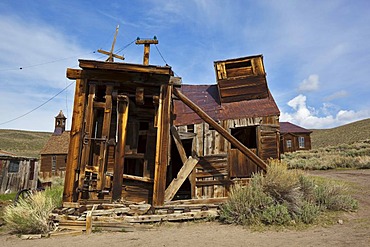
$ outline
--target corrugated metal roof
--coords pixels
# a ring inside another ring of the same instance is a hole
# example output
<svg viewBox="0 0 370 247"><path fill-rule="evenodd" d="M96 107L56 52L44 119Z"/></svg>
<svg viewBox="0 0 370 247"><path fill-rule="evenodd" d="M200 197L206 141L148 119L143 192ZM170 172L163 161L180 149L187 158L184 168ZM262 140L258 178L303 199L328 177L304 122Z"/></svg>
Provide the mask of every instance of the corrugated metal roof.
<svg viewBox="0 0 370 247"><path fill-rule="evenodd" d="M280 122L280 133L312 133L312 131L306 129L296 125L289 122Z"/></svg>
<svg viewBox="0 0 370 247"><path fill-rule="evenodd" d="M211 117L215 120L239 119L243 118L269 116L280 115L280 112L270 92L267 98L226 103L220 103L219 94L217 85L182 85L180 91L202 109ZM174 100L174 110L175 116L174 125L185 125L199 123L204 121L194 112L179 100Z"/></svg>
<svg viewBox="0 0 370 247"><path fill-rule="evenodd" d="M70 131L65 131L60 135L52 135L49 139L40 153L41 155L48 154L67 154L68 152L70 136Z"/></svg>

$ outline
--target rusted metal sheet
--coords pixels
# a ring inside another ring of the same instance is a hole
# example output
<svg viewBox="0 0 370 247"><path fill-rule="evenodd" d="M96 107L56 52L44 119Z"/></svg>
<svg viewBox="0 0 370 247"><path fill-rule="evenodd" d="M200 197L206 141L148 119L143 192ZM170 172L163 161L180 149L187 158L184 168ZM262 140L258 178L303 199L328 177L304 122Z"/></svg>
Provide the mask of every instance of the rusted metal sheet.
<svg viewBox="0 0 370 247"><path fill-rule="evenodd" d="M216 121L220 121L230 119L238 119L252 117L277 116L281 114L271 94L269 93L268 97L262 99L246 100L242 100L237 102L225 103L220 104L217 85L183 85L179 90L188 98L207 113L210 117ZM177 126L201 123L203 120L192 110L179 100L174 100L174 111L175 115L174 124Z"/></svg>

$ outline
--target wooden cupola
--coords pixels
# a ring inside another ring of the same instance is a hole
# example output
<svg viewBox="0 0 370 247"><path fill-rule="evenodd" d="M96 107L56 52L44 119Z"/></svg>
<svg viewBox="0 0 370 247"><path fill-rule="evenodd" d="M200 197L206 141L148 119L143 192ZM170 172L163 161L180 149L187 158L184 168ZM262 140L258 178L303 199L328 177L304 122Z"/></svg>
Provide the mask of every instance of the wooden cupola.
<svg viewBox="0 0 370 247"><path fill-rule="evenodd" d="M55 126L53 135L60 135L65 131L66 119L67 119L64 115L61 109L59 113L55 118Z"/></svg>
<svg viewBox="0 0 370 247"><path fill-rule="evenodd" d="M255 56L251 56L214 62L214 64L221 103L234 102L244 100L261 99L269 96L265 71L263 63L263 55L257 55Z"/></svg>

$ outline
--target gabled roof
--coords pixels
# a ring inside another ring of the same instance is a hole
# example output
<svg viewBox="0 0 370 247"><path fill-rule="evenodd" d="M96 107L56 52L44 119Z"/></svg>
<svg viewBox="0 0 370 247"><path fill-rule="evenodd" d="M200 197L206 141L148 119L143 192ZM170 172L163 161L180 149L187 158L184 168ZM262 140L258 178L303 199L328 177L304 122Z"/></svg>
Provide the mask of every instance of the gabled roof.
<svg viewBox="0 0 370 247"><path fill-rule="evenodd" d="M70 137L70 131L65 131L60 135L52 135L44 146L41 152L40 153L41 155L60 154L68 154L69 143Z"/></svg>
<svg viewBox="0 0 370 247"><path fill-rule="evenodd" d="M249 100L245 100L236 102L224 103L220 104L218 89L217 85L182 85L180 91L187 97L196 104L215 120L239 119L252 117L275 116L280 115L280 112L270 92L268 98ZM198 115L179 100L174 100L174 109L175 117L174 124L178 126L183 125L194 124L204 122Z"/></svg>
<svg viewBox="0 0 370 247"><path fill-rule="evenodd" d="M312 131L306 129L296 125L289 122L280 122L280 133L284 134L287 133L312 133Z"/></svg>
<svg viewBox="0 0 370 247"><path fill-rule="evenodd" d="M17 155L13 153L8 152L3 150L0 150L0 157L16 157Z"/></svg>
<svg viewBox="0 0 370 247"><path fill-rule="evenodd" d="M5 159L24 159L33 160L37 160L37 158L31 157L20 156L16 154L2 150L0 150L0 158Z"/></svg>

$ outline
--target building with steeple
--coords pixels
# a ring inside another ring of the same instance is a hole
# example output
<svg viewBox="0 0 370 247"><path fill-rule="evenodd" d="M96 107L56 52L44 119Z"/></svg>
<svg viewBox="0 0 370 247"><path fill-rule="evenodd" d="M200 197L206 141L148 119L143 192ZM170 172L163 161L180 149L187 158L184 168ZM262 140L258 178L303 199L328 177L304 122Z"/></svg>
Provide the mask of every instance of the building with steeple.
<svg viewBox="0 0 370 247"><path fill-rule="evenodd" d="M68 148L70 136L70 131L65 131L66 123L66 118L61 109L59 113L55 118L55 127L53 133L45 145L40 153L41 159L40 176L45 178L53 176L63 176L66 166L68 152Z"/></svg>

